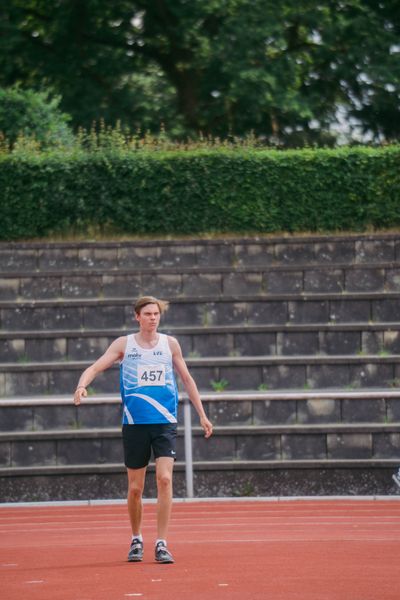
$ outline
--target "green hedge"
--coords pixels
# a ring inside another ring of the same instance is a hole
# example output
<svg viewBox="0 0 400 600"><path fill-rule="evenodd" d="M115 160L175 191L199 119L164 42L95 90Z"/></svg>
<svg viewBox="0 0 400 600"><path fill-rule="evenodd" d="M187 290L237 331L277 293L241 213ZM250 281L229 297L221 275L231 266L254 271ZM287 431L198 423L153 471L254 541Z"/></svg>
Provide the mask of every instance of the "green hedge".
<svg viewBox="0 0 400 600"><path fill-rule="evenodd" d="M215 232L280 232L362 230L369 228L391 228L400 225L400 147L285 151L225 148L191 151L119 151L31 153L27 152L0 155L1 224L0 238L4 240L25 239L61 233L83 232L94 226L117 233L142 234L195 234Z"/></svg>

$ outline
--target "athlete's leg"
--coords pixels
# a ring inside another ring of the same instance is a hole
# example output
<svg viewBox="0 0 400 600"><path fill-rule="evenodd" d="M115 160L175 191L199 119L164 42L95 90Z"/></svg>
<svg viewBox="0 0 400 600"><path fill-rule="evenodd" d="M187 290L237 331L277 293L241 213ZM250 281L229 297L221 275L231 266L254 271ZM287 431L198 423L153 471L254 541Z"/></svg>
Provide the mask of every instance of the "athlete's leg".
<svg viewBox="0 0 400 600"><path fill-rule="evenodd" d="M165 540L167 539L168 528L172 506L172 480L174 459L169 457L160 457L156 459L156 471L157 489L158 493L157 498L157 538Z"/></svg>
<svg viewBox="0 0 400 600"><path fill-rule="evenodd" d="M128 511L133 535L141 534L142 512L142 494L143 492L147 467L136 469L127 468L128 482Z"/></svg>

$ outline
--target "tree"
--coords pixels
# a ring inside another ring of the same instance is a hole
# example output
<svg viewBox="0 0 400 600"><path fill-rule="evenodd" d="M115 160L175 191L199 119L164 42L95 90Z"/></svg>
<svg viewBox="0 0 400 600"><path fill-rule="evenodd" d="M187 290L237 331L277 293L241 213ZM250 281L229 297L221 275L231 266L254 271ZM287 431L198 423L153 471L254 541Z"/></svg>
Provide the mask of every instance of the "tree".
<svg viewBox="0 0 400 600"><path fill-rule="evenodd" d="M157 129L161 121L176 134L201 132L216 135L242 135L248 131L289 144L301 141L327 141L339 107L347 112L349 120L377 139L395 140L400 137L400 6L397 0L282 0L150 0L53 0L5 0L2 12L2 35L0 39L0 83L51 87L62 96L62 108L72 115L75 125L90 125L91 121L102 117L109 123L119 119L133 127L146 123L149 129Z"/></svg>
<svg viewBox="0 0 400 600"><path fill-rule="evenodd" d="M72 132L67 125L69 117L61 112L59 108L60 98L49 98L49 94L44 92L35 92L31 90L23 90L16 87L8 89L0 89L0 131L13 146L21 133L26 138L32 138L41 143L42 147L50 147L61 144L71 144L73 139Z"/></svg>

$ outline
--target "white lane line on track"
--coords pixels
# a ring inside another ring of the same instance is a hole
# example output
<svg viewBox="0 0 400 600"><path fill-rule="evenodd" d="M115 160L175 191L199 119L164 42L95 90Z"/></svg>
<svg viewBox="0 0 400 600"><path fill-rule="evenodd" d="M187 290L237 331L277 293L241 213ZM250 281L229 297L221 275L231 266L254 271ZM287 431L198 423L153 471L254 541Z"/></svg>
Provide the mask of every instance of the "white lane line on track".
<svg viewBox="0 0 400 600"><path fill-rule="evenodd" d="M306 529L307 530L320 526L332 528L339 528L347 530L357 528L361 531L370 531L379 528L380 532L384 529L389 532L400 531L400 523L381 523L377 522L372 524L341 523L326 521L316 521L318 522L304 524L296 523L273 523L267 524L267 528L272 529L286 528L290 530ZM69 535L72 533L76 534L80 532L91 532L94 534L101 534L106 531L128 531L130 526L109 526L105 527L79 527L61 529L59 528L48 528L32 529L26 528L9 530L1 532L4 534L10 534L41 533L43 532L56 534L60 536L65 533ZM170 528L171 534L188 533L192 534L194 530L187 527L179 529L172 526ZM200 523L196 525L199 533L203 533L207 529L211 529L217 527L213 524L202 524ZM221 532L225 528L230 529L238 527L233 522L218 526ZM255 531L260 531L260 525L254 524ZM244 530L248 531L251 527L247 526ZM154 528L142 528L151 530ZM385 524L390 527L384 528Z"/></svg>
<svg viewBox="0 0 400 600"><path fill-rule="evenodd" d="M260 525L272 523L280 523L284 519L291 522L306 523L314 523L321 519L328 519L334 522L352 522L356 521L360 522L390 523L400 523L400 515L378 515L374 516L358 515L312 515L308 516L298 515L282 515L276 516L271 515L263 518L243 517L230 517L229 525L234 525L239 527L254 523ZM75 526L79 526L84 523L87 527L92 525L95 529L98 524L102 527L121 525L119 526L129 526L129 519L126 517L122 519L98 520L82 520L67 521L63 520L59 521L54 520L40 521L34 523L28 522L32 527L53 526L68 528ZM185 527L191 524L195 524L199 523L203 526L207 527L211 524L217 526L223 526L227 524L226 517L220 517L218 520L212 517L208 519L208 523L204 523L204 519L188 519L176 518L173 516L171 522L171 526L178 526L181 524ZM0 530L6 531L16 526L25 526L21 521L17 520L14 522L0 523ZM156 519L147 519L145 526L150 527L156 524Z"/></svg>

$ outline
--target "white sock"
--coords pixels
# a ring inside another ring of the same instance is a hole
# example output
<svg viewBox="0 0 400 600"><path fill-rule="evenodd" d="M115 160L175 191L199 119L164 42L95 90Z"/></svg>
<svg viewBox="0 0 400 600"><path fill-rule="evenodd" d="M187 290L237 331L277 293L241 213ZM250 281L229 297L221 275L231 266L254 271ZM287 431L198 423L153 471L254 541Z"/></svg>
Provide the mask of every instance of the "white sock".
<svg viewBox="0 0 400 600"><path fill-rule="evenodd" d="M167 546L167 543L165 539L162 539L158 538L155 543L156 547L158 543L162 542L164 546Z"/></svg>
<svg viewBox="0 0 400 600"><path fill-rule="evenodd" d="M134 534L136 535L132 535L132 541L133 539L137 539L141 542L143 542L143 539L142 534Z"/></svg>

